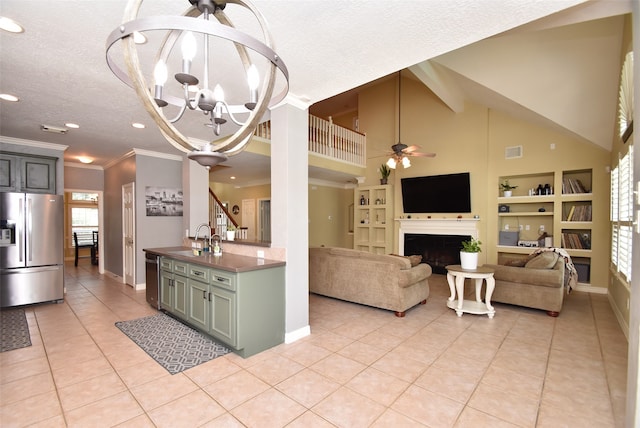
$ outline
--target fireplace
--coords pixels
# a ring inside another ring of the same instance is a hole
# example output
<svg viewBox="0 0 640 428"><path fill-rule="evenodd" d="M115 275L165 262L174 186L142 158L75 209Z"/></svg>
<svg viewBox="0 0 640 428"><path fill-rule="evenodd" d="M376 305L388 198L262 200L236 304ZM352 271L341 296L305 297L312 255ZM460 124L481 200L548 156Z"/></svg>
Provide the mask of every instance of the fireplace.
<svg viewBox="0 0 640 428"><path fill-rule="evenodd" d="M422 255L422 262L430 265L434 273L446 274L445 266L455 264L460 264L460 257L461 241L470 239L472 236L456 235L441 235L419 234L404 234L404 255Z"/></svg>
<svg viewBox="0 0 640 428"><path fill-rule="evenodd" d="M478 237L477 226L478 219L400 219L399 242L399 255L423 255L423 261L431 266L434 273L446 274L445 265L460 264L459 253L462 241Z"/></svg>

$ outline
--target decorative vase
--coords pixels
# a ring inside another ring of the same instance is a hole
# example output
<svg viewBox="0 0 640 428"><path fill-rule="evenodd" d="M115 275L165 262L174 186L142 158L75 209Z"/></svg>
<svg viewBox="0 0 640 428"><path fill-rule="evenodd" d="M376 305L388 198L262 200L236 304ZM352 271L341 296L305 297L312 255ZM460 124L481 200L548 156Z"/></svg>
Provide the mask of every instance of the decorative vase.
<svg viewBox="0 0 640 428"><path fill-rule="evenodd" d="M510 190L505 190L503 191L504 197L511 197L512 195L512 191Z"/></svg>
<svg viewBox="0 0 640 428"><path fill-rule="evenodd" d="M228 242L229 241L233 241L235 237L235 230L227 230L226 234Z"/></svg>
<svg viewBox="0 0 640 428"><path fill-rule="evenodd" d="M461 251L460 254L461 266L463 269L474 270L477 268L478 262L478 252L472 253Z"/></svg>

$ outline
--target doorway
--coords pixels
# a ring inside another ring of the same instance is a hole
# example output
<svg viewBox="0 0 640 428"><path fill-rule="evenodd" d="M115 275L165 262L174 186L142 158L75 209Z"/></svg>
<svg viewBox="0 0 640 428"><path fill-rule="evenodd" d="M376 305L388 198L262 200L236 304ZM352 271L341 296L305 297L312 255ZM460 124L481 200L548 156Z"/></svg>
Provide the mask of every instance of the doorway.
<svg viewBox="0 0 640 428"><path fill-rule="evenodd" d="M135 183L131 182L122 186L122 208L123 252L123 282L135 288L135 267L136 263L135 250Z"/></svg>
<svg viewBox="0 0 640 428"><path fill-rule="evenodd" d="M65 189L64 195L65 205L64 248L64 254L65 260L73 260L75 257L75 245L73 237L74 232L82 233L91 235L93 232L97 232L98 242L97 254L98 268L99 273L104 273L104 259L98 255L104 254L103 247L105 241L101 238L104 221L103 207L103 191L83 189ZM91 248L82 248L79 253L82 259L87 259L91 258Z"/></svg>
<svg viewBox="0 0 640 428"><path fill-rule="evenodd" d="M271 220L270 199L259 199L258 202L259 206L258 211L258 239L263 242L271 242Z"/></svg>

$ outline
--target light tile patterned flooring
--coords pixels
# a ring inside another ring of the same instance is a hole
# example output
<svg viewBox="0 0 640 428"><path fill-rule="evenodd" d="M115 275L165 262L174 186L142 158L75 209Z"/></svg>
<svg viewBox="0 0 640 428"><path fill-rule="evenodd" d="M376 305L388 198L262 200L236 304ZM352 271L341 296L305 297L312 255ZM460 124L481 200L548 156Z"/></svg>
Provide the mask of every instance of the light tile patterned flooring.
<svg viewBox="0 0 640 428"><path fill-rule="evenodd" d="M73 427L334 427L623 427L628 345L605 296L576 293L569 295L559 319L548 317L544 312L497 304L495 319L467 314L460 318L445 305L449 290L443 275L432 275L429 302L407 312L406 318L397 318L390 312L310 295L310 336L292 344L279 346L245 360L232 353L172 377L115 327L114 322L153 314L143 294L97 273L94 266L81 264L79 268L67 264L66 303L37 305L27 309L33 346L0 354L0 427Z"/></svg>

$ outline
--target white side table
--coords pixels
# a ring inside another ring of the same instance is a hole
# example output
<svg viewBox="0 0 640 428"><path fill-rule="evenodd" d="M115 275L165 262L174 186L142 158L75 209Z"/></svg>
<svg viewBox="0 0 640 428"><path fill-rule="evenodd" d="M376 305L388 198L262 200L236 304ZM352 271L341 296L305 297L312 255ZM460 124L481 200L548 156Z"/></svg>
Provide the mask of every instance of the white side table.
<svg viewBox="0 0 640 428"><path fill-rule="evenodd" d="M493 278L494 270L487 267L481 266L474 270L463 269L460 265L446 265L447 273L447 279L451 294L446 305L450 308L454 309L459 317L465 312L475 314L487 314L489 318L494 318L495 311L490 301L495 285L495 279ZM475 279L476 297L476 301L468 300L464 300L464 284L466 278ZM481 295L482 281L486 280L486 286L485 303L482 302ZM458 297L456 300L456 291ZM454 284L454 276L455 278L455 287Z"/></svg>

